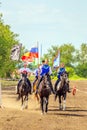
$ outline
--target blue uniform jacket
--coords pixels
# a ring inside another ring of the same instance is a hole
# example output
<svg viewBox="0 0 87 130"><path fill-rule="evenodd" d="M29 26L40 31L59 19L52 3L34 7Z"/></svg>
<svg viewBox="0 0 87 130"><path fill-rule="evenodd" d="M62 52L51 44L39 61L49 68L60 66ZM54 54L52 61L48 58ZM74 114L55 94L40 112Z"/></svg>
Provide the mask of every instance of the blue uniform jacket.
<svg viewBox="0 0 87 130"><path fill-rule="evenodd" d="M42 76L49 73L50 69L49 65L46 64L42 66L40 75Z"/></svg>
<svg viewBox="0 0 87 130"><path fill-rule="evenodd" d="M58 77L60 80L60 75L64 73L65 72L65 68L60 68L59 72L58 73Z"/></svg>

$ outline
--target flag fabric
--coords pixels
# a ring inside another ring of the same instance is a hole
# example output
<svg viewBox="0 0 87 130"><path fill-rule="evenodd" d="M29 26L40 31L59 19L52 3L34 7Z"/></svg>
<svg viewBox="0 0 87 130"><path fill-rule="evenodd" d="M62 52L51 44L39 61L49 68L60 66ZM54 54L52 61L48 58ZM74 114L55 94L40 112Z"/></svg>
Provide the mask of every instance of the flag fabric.
<svg viewBox="0 0 87 130"><path fill-rule="evenodd" d="M33 59L31 57L27 57L23 55L22 58L21 56L22 61L33 62Z"/></svg>
<svg viewBox="0 0 87 130"><path fill-rule="evenodd" d="M22 45L23 44L17 44L16 46L15 44L11 50L11 55L10 56L11 60L16 61L18 61L20 58L20 53Z"/></svg>
<svg viewBox="0 0 87 130"><path fill-rule="evenodd" d="M30 52L26 52L25 54L24 52L24 56L29 57L30 56Z"/></svg>
<svg viewBox="0 0 87 130"><path fill-rule="evenodd" d="M59 50L56 56L53 61L53 67L55 68L59 66L60 64L60 52Z"/></svg>
<svg viewBox="0 0 87 130"><path fill-rule="evenodd" d="M39 57L38 52L38 48L36 47L32 47L30 51L25 53L22 57L21 56L22 61L32 62L36 61L34 60L37 59Z"/></svg>
<svg viewBox="0 0 87 130"><path fill-rule="evenodd" d="M37 58L39 57L38 50L38 48L36 47L32 47L30 51L32 57Z"/></svg>
<svg viewBox="0 0 87 130"><path fill-rule="evenodd" d="M23 62L24 61L33 62L33 57L32 57L30 52L26 52L21 58Z"/></svg>

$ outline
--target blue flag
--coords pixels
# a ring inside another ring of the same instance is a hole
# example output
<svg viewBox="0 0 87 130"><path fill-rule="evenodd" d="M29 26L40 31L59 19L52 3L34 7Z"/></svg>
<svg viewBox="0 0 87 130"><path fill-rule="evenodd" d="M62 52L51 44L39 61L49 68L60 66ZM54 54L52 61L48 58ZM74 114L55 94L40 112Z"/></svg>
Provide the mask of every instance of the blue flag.
<svg viewBox="0 0 87 130"><path fill-rule="evenodd" d="M53 67L55 68L59 66L60 64L60 51L58 51L58 53L53 62Z"/></svg>

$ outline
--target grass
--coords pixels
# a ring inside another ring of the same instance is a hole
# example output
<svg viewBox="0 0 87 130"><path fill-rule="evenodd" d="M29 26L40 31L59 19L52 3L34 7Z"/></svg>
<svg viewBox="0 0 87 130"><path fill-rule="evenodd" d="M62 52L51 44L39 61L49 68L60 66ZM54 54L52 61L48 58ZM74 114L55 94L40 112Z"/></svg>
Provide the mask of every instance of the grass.
<svg viewBox="0 0 87 130"><path fill-rule="evenodd" d="M4 80L0 80L2 88L3 87L16 86L18 82L18 80L10 80L2 79ZM75 76L68 78L71 80L87 80L87 78L86 78ZM34 77L32 77L34 76L30 77L30 81L33 82L34 81ZM52 80L53 84L57 79L55 76Z"/></svg>
<svg viewBox="0 0 87 130"><path fill-rule="evenodd" d="M18 82L19 81L7 80L3 79L5 80L1 80L1 86L4 87L9 86L7 87L12 86L16 86Z"/></svg>

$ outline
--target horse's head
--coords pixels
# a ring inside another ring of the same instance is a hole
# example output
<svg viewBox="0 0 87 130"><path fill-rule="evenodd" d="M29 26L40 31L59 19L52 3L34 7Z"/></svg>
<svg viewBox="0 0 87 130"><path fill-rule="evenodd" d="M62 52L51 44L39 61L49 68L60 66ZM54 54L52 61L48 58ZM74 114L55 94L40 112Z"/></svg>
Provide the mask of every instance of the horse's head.
<svg viewBox="0 0 87 130"><path fill-rule="evenodd" d="M47 75L44 75L43 78L42 82L42 86L45 88L48 87L49 83L48 85L48 80Z"/></svg>
<svg viewBox="0 0 87 130"><path fill-rule="evenodd" d="M65 72L61 74L60 79L65 81L66 82L70 81L69 80L69 76L68 72Z"/></svg>
<svg viewBox="0 0 87 130"><path fill-rule="evenodd" d="M63 88L64 90L68 90L67 89L69 86L69 76L68 72L64 72L61 76L60 79L61 77L61 88Z"/></svg>
<svg viewBox="0 0 87 130"><path fill-rule="evenodd" d="M21 84L21 89L24 91L28 85L27 81L27 77L26 74L22 74L22 78L21 82L20 86Z"/></svg>

